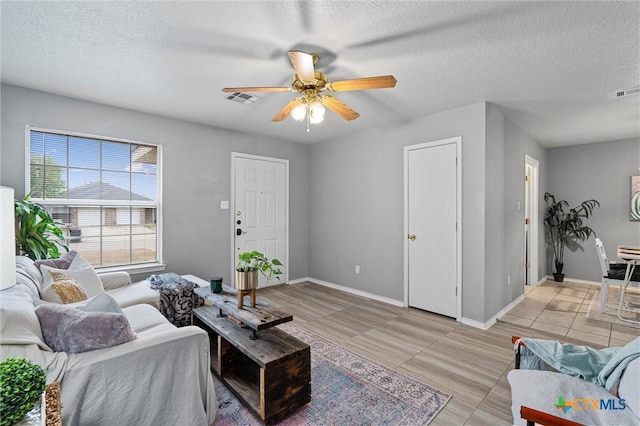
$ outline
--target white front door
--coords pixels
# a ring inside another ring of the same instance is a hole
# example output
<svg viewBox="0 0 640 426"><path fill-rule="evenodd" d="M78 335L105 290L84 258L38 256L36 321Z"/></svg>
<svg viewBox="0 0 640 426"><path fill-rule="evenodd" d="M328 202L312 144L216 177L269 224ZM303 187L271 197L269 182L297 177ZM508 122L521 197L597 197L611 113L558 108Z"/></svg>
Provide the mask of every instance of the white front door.
<svg viewBox="0 0 640 426"><path fill-rule="evenodd" d="M459 248L457 224L460 213L458 204L459 178L457 159L461 137L405 148L405 165L406 239L406 272L408 279L408 305L436 313L459 319L459 300L457 292L459 276Z"/></svg>
<svg viewBox="0 0 640 426"><path fill-rule="evenodd" d="M286 272L288 251L287 247L288 235L287 229L288 213L288 160L277 159L232 153L234 196L233 202L234 258L234 266L237 261L237 255L242 252L256 250L263 253L270 259L276 258L286 266L282 268L284 273L279 280L273 279L267 283L260 273L260 286L272 285L288 281ZM235 284L235 272L232 278Z"/></svg>

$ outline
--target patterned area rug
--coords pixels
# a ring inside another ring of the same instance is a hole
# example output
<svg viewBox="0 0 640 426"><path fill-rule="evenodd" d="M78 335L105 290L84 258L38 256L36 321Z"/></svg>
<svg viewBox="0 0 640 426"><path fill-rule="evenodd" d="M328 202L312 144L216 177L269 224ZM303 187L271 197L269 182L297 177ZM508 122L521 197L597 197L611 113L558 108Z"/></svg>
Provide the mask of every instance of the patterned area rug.
<svg viewBox="0 0 640 426"><path fill-rule="evenodd" d="M307 425L427 425L446 404L451 396L352 352L347 349L291 323L278 326L284 331L309 344L311 348L312 399L310 403L293 413L278 424L290 426ZM220 410L214 426L245 425L262 425L261 421L239 401L218 379L214 377L215 384Z"/></svg>
<svg viewBox="0 0 640 426"><path fill-rule="evenodd" d="M639 324L620 320L617 315L617 309L620 295L620 291L618 287L609 287L607 294L607 300L605 305L605 309L603 313L598 312L599 308L600 291L596 291L590 303L586 317L592 319L635 328L640 328ZM640 309L640 292L636 289L628 289L625 293L625 298L623 302L623 308L621 311L621 317L635 321L640 321L640 313L631 311L630 309Z"/></svg>

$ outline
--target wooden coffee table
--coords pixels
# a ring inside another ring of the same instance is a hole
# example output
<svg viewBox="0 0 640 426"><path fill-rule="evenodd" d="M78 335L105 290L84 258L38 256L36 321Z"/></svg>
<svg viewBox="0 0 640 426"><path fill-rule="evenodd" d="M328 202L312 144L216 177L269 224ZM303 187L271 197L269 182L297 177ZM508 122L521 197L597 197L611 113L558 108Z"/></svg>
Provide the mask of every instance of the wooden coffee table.
<svg viewBox="0 0 640 426"><path fill-rule="evenodd" d="M293 411L307 404L311 399L310 349L309 345L273 326L293 319L290 314L280 315L281 312L260 301L256 306L257 312L242 308L243 314L234 311L238 306L234 303L223 302L228 295L233 301L237 300L231 289L227 289L227 294L212 294L208 288L199 288L196 293L213 303L211 299L217 300L213 306L205 306L193 310L193 324L207 331L210 337L211 369L229 388L229 389L267 424L273 423L283 418ZM235 314L233 322L229 320L229 312ZM240 327L237 320L242 316Z"/></svg>

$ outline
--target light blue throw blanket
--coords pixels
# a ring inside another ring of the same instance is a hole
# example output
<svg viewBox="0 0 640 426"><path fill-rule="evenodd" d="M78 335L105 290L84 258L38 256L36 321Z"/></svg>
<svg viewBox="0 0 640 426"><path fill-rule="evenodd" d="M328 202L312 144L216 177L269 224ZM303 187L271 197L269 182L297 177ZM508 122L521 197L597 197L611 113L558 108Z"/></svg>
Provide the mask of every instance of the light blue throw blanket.
<svg viewBox="0 0 640 426"><path fill-rule="evenodd" d="M583 379L610 390L619 379L629 363L636 358L640 357L640 336L622 347L615 347L598 350L585 346L575 346L567 344L562 344L556 341L548 340L525 338L520 339L525 345L521 352L521 369L548 369L540 361L552 368L562 373Z"/></svg>

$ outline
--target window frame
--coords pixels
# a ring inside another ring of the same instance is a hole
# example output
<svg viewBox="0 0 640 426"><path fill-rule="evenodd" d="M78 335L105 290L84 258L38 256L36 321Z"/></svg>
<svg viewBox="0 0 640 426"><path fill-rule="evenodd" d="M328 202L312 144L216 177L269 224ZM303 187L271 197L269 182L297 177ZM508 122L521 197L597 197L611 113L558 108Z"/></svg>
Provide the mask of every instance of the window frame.
<svg viewBox="0 0 640 426"><path fill-rule="evenodd" d="M162 212L163 174L163 164L162 145L121 138L61 130L25 125L25 194L31 193L31 154L30 137L32 131L54 134L70 137L88 138L103 141L143 145L156 147L157 153L156 176L157 176L156 201L130 200L124 204L122 200L100 200L99 206L115 206L146 207L153 206L156 210L156 243L157 257L156 261L109 266L98 266L94 268L99 272L124 271L135 274L162 271L166 268L163 255L163 216ZM34 201L44 206L65 204L71 206L96 206L95 200L77 199L43 199L35 198Z"/></svg>

